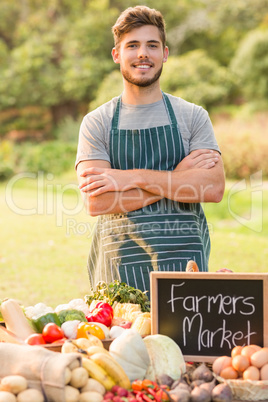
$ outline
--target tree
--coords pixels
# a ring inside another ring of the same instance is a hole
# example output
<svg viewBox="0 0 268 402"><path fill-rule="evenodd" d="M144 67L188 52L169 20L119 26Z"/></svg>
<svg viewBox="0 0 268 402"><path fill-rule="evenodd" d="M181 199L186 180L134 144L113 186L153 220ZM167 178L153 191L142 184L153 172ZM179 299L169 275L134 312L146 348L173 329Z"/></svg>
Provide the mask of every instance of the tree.
<svg viewBox="0 0 268 402"><path fill-rule="evenodd" d="M170 56L167 63L165 64L161 80L161 85L163 90L171 93L176 96L179 96L191 102L204 106L206 109L217 103L222 103L229 96L233 83L232 78L227 69L221 66L214 60L208 57L205 51L201 50L194 50L196 51L189 52L179 57L177 56Z"/></svg>
<svg viewBox="0 0 268 402"><path fill-rule="evenodd" d="M36 104L50 108L55 124L66 114L77 115L80 105L86 104L94 98L97 89L102 79L113 66L110 51L113 43L111 32L106 28L111 26L114 15L113 11L107 12L106 5L102 1L96 6L91 1L78 2L80 6L75 8L69 0L50 2L49 7L37 6L39 2L35 0L27 2L28 9L22 14L22 7L19 14L17 30L14 36L9 53L5 51L4 41L0 42L0 54L3 53L5 61L0 68L1 77L0 86L0 108L17 107Z"/></svg>
<svg viewBox="0 0 268 402"><path fill-rule="evenodd" d="M242 42L231 64L231 68L238 78L239 80L242 93L246 96L247 100L264 100L268 101L268 29L262 30L254 30L249 33Z"/></svg>

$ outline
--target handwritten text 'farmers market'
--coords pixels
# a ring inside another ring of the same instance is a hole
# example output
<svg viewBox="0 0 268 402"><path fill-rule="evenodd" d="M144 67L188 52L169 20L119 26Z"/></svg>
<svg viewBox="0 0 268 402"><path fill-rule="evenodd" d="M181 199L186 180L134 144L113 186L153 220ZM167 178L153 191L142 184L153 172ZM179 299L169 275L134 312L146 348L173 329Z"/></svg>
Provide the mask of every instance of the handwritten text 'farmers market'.
<svg viewBox="0 0 268 402"><path fill-rule="evenodd" d="M216 330L214 332L203 328L204 323L202 313L200 310L204 311L204 304L206 309L206 313L212 313L213 309L217 308L217 315L221 314L227 316L234 314L240 314L243 316L252 316L255 312L255 307L253 303L255 297L231 296L219 294L215 296L197 296L175 297L175 291L184 286L186 282L182 282L180 285L171 285L171 300L167 301L171 304L171 310L173 314L175 311L175 301L177 306L179 301L181 301L183 309L188 312L195 313L192 318L184 317L182 326L183 328L183 345L186 346L187 338L187 333L190 333L194 323L199 328L197 341L199 352L203 347L212 348L213 346L214 338L216 335L221 336L220 348L221 346L221 349L226 341L230 350L231 348L244 338L246 344L250 344L250 337L257 332L251 332L249 319L247 322L247 333L245 334L241 331L234 332L234 333L226 328L226 320L222 319L222 326Z"/></svg>

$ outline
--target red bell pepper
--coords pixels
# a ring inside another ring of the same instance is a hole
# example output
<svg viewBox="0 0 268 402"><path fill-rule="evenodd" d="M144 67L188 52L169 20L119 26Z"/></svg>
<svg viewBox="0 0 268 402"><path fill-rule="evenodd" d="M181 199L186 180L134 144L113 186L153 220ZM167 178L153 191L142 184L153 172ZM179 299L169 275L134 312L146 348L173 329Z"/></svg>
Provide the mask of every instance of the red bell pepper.
<svg viewBox="0 0 268 402"><path fill-rule="evenodd" d="M113 312L113 308L107 303L102 302L98 302L95 307L86 318L88 322L98 322L107 326L108 327L110 327L113 317L114 313Z"/></svg>

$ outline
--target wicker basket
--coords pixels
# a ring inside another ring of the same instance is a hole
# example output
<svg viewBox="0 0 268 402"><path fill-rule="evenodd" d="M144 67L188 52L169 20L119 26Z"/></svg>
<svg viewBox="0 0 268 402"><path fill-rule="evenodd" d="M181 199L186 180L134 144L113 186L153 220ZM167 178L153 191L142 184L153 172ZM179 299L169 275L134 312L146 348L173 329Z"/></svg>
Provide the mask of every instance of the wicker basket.
<svg viewBox="0 0 268 402"><path fill-rule="evenodd" d="M220 377L216 377L219 382L228 384L232 391L234 398L238 400L253 401L261 401L265 400L268 401L268 381L255 381L238 379L236 380L227 380Z"/></svg>

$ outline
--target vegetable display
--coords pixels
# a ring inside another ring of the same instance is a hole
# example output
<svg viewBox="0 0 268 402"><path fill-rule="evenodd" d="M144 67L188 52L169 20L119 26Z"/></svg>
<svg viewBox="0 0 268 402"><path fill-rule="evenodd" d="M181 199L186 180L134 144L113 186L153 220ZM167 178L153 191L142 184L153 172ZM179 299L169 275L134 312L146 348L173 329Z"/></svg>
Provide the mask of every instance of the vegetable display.
<svg viewBox="0 0 268 402"><path fill-rule="evenodd" d="M6 325L6 329L18 336L23 340L24 340L30 335L35 332L34 331L22 310L22 309L17 301L12 299L7 299L1 303L1 312Z"/></svg>
<svg viewBox="0 0 268 402"><path fill-rule="evenodd" d="M150 304L145 293L114 280L110 285L100 282L96 290L82 299L75 299L66 304L62 304L53 309L42 302L24 309L16 300L8 299L0 303L0 309L11 337L14 333L15 339L20 339L21 345L60 345L61 353L77 353L80 361L66 369L64 380L65 402L180 402L231 402L235 396L231 381L254 382L258 384L268 380L268 348L255 345L237 346L232 349L230 356L221 356L215 359L213 364L197 363L186 363L180 348L170 337L160 334L150 335L151 323ZM41 392L31 388L27 378L14 378L9 373L0 380L0 401L9 402L42 402L48 399ZM105 344L104 340L110 340L109 345Z"/></svg>
<svg viewBox="0 0 268 402"><path fill-rule="evenodd" d="M150 303L148 297L145 292L127 285L126 283L122 283L116 280L108 284L104 282L99 282L94 291L92 287L90 294L85 296L86 300L89 306L93 300L97 300L107 302L112 306L115 302L123 303L127 303L140 304L142 312L150 312Z"/></svg>
<svg viewBox="0 0 268 402"><path fill-rule="evenodd" d="M109 348L111 354L114 358L124 369L131 381L138 379L144 379L145 375L150 363L150 358L145 344L140 334L134 330L130 329L126 329L123 333L112 342Z"/></svg>
<svg viewBox="0 0 268 402"><path fill-rule="evenodd" d="M50 312L36 318L32 318L32 325L34 329L37 333L42 333L43 329L47 323L53 323L59 326L61 325L60 319L59 318L57 314L53 312Z"/></svg>
<svg viewBox="0 0 268 402"><path fill-rule="evenodd" d="M44 339L46 343L52 343L61 339L64 337L64 333L60 326L59 326L54 323L47 323L43 329L42 334Z"/></svg>
<svg viewBox="0 0 268 402"><path fill-rule="evenodd" d="M40 391L36 389L28 388L28 382L26 378L20 375L8 375L1 379L0 384L0 402L44 402L45 400L44 396Z"/></svg>
<svg viewBox="0 0 268 402"><path fill-rule="evenodd" d="M60 323L60 325L67 321L77 320L82 321L87 321L86 318L85 313L82 311L74 309L69 309L71 310L62 310L57 313Z"/></svg>
<svg viewBox="0 0 268 402"><path fill-rule="evenodd" d="M91 312L86 317L87 321L90 322L98 322L108 327L111 325L114 313L113 314L113 309L110 305L110 304L103 302L98 302Z"/></svg>
<svg viewBox="0 0 268 402"><path fill-rule="evenodd" d="M231 379L239 379L255 381L261 380L266 381L268 380L268 348L266 347L261 348L260 346L256 345L248 345L243 347L237 347L233 348L231 353L231 357L227 356L222 356L217 358L213 363L213 372L217 375L226 380Z"/></svg>

